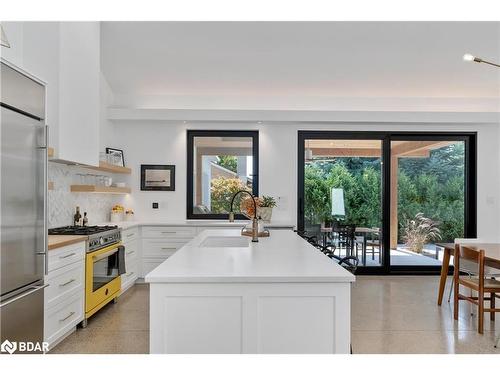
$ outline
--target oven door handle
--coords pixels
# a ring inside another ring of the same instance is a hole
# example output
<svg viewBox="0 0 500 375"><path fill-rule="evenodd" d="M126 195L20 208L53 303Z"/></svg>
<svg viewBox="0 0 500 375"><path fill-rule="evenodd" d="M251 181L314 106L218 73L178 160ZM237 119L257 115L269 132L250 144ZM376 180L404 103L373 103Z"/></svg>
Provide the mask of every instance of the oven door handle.
<svg viewBox="0 0 500 375"><path fill-rule="evenodd" d="M101 260L108 257L113 254L118 252L118 248L115 248L107 252L97 255L93 255L92 258L94 262Z"/></svg>

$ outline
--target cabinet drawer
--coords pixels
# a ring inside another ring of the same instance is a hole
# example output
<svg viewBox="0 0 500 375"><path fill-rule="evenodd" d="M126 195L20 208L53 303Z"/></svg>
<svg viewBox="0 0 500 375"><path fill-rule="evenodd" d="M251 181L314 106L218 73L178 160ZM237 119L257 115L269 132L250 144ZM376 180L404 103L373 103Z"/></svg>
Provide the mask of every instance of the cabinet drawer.
<svg viewBox="0 0 500 375"><path fill-rule="evenodd" d="M130 284L128 283L132 283L139 277L139 273L138 260L136 260L136 261L128 263L127 261L126 266L126 273L121 275L121 279L122 289L124 289Z"/></svg>
<svg viewBox="0 0 500 375"><path fill-rule="evenodd" d="M173 226L169 227L146 227L148 226L142 228L142 238L183 238L190 239L196 236L196 227L177 227Z"/></svg>
<svg viewBox="0 0 500 375"><path fill-rule="evenodd" d="M134 260L135 259L139 256L138 251L138 240L134 240L124 244L125 248L125 260L126 264L130 261Z"/></svg>
<svg viewBox="0 0 500 375"><path fill-rule="evenodd" d="M84 296L83 291L76 294L70 299L67 302L56 305L52 308L47 310L45 314L45 320L44 331L45 341L47 341L51 344L73 328L80 322L83 320L84 300Z"/></svg>
<svg viewBox="0 0 500 375"><path fill-rule="evenodd" d="M128 229L122 231L122 241L125 245L126 244L130 241L132 241L138 238L138 228L136 227Z"/></svg>
<svg viewBox="0 0 500 375"><path fill-rule="evenodd" d="M142 277L144 277L154 269L164 262L167 258L161 259L163 258L158 258L154 259L143 259L142 264Z"/></svg>
<svg viewBox="0 0 500 375"><path fill-rule="evenodd" d="M49 272L48 277L48 283L49 285L45 293L46 308L49 309L58 304L65 301L73 294L84 291L84 275L85 266L83 261L79 261L53 271Z"/></svg>
<svg viewBox="0 0 500 375"><path fill-rule="evenodd" d="M49 250L48 263L48 268L49 272L60 268L73 263L84 260L85 256L86 241L78 243L52 250Z"/></svg>
<svg viewBox="0 0 500 375"><path fill-rule="evenodd" d="M143 257L167 257L171 255L189 241L187 240L173 240L151 239L143 239L142 242Z"/></svg>

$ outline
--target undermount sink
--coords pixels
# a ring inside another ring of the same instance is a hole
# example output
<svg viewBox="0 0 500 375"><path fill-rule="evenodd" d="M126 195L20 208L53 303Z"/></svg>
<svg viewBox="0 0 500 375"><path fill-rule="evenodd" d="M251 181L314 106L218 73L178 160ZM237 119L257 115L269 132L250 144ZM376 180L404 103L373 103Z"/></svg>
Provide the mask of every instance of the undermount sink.
<svg viewBox="0 0 500 375"><path fill-rule="evenodd" d="M249 247L249 239L241 236L209 236L200 243L200 247L209 247L213 248L228 247L235 247L240 248L245 247Z"/></svg>

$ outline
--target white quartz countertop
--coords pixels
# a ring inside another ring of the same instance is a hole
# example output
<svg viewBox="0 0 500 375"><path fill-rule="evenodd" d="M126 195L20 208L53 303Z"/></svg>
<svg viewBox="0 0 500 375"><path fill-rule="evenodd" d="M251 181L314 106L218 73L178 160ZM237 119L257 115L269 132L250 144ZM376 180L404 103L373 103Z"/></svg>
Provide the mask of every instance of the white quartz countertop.
<svg viewBox="0 0 500 375"><path fill-rule="evenodd" d="M133 221L111 222L100 223L97 225L115 225L124 230L134 227L141 226L185 226L208 227L237 227L239 228L244 225L250 225L252 222L241 220L232 222L221 220L200 220L170 221L159 221L146 220L142 221ZM288 222L272 222L268 223L263 223L265 227L287 228L290 227L295 227L295 225Z"/></svg>
<svg viewBox="0 0 500 375"><path fill-rule="evenodd" d="M270 237L259 238L259 243L252 243L247 247L200 247L207 237L229 237L240 236L240 229L216 229L204 231L185 245L145 277L145 281L151 283L181 283L192 282L213 283L236 282L355 282L355 277L292 231L272 231Z"/></svg>

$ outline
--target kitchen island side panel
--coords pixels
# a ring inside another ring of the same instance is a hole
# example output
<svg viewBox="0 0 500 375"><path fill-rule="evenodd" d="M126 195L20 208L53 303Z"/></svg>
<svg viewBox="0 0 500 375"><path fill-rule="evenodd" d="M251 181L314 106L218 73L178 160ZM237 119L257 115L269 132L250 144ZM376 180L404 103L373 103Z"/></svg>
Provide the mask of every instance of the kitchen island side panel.
<svg viewBox="0 0 500 375"><path fill-rule="evenodd" d="M150 291L150 353L183 353L187 354L204 353L222 354L237 353L254 354L258 353L269 354L323 353L328 354L338 353L347 354L350 350L350 282L338 283L152 283Z"/></svg>

